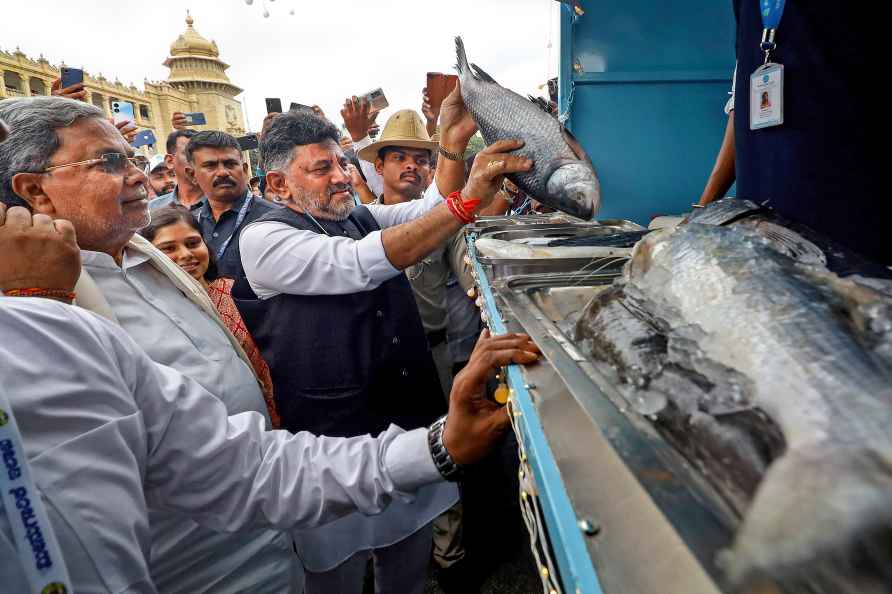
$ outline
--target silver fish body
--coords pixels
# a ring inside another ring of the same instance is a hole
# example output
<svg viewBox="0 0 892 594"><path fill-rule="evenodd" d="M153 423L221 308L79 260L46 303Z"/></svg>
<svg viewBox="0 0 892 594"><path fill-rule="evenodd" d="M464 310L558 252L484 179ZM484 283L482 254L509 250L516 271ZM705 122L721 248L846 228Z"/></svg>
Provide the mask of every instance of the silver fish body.
<svg viewBox="0 0 892 594"><path fill-rule="evenodd" d="M717 227L693 223L651 234L637 244L619 287L626 296L618 309L609 300L589 305L577 329L579 337L601 339L593 354L616 365L631 365L635 386L629 389L660 394L660 399L638 397L640 401L672 403L695 418L706 413L717 419L728 411L751 409L761 411L780 429L785 445L763 472L730 551L723 559L731 580L737 583L767 575L781 580L819 567L821 561L845 552L863 534L892 522L892 374L888 355L892 324L892 298L863 285L837 276L822 267L799 263L775 250L770 240L742 227ZM614 318L637 309L645 310L647 327L640 333L647 352L629 352L628 340L612 339L605 329L635 328L635 324L618 324ZM696 378L680 391L679 377ZM656 332L666 337L665 346L653 337Z"/></svg>
<svg viewBox="0 0 892 594"><path fill-rule="evenodd" d="M521 138L526 144L515 153L533 159L533 169L529 172L508 175L510 179L530 196L549 206L586 220L593 218L600 205L600 186L596 173L580 145L555 118L545 112L528 99L500 85L477 66L468 63L461 38L456 38L457 64L463 100L479 127L484 140L488 145L500 140Z"/></svg>

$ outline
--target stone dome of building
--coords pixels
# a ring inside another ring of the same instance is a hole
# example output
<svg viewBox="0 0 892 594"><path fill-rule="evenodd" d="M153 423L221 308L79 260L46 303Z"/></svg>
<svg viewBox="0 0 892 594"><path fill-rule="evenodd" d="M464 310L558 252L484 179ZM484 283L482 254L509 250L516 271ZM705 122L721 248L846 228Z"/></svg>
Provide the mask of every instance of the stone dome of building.
<svg viewBox="0 0 892 594"><path fill-rule="evenodd" d="M213 89L231 97L238 95L242 90L230 82L226 72L228 65L220 59L220 52L215 42L209 41L196 32L193 26L194 21L187 10L186 24L188 29L179 36L170 48L170 55L163 64L171 70L167 82L179 90L190 92Z"/></svg>
<svg viewBox="0 0 892 594"><path fill-rule="evenodd" d="M214 57L219 57L219 50L215 42L209 41L202 36L193 28L194 20L187 12L186 24L188 29L178 37L170 47L171 56L196 55Z"/></svg>

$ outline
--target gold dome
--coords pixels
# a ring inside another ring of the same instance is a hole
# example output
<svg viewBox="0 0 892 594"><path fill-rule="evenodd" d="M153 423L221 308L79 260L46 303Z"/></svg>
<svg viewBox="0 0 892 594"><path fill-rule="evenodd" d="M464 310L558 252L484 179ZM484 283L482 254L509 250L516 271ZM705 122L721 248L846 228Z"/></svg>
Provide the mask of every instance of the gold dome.
<svg viewBox="0 0 892 594"><path fill-rule="evenodd" d="M187 10L187 19L186 17L187 30L177 38L177 40L170 46L171 56L192 55L198 55L214 57L219 57L219 51L217 45L213 42L206 39L196 32L193 27L194 20Z"/></svg>

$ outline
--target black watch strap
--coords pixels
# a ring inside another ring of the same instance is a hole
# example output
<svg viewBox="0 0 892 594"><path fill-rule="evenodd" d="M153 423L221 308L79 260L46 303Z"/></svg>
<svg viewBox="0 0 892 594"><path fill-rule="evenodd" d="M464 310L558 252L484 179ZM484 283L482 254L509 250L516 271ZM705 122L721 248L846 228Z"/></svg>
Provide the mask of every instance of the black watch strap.
<svg viewBox="0 0 892 594"><path fill-rule="evenodd" d="M462 467L455 463L446 449L443 441L443 437L447 417L444 415L432 424L429 429L428 436L428 443L432 459L437 469L445 480L452 482L458 481L462 476Z"/></svg>
<svg viewBox="0 0 892 594"><path fill-rule="evenodd" d="M455 161L464 161L464 157L462 154L452 153L446 150L442 145L438 145L438 151L441 155L450 160Z"/></svg>

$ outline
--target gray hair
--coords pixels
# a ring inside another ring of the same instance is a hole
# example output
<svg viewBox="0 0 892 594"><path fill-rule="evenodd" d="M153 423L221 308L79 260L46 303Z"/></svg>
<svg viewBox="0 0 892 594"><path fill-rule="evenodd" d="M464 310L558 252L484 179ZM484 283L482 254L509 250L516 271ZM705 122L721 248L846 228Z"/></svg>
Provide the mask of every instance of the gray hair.
<svg viewBox="0 0 892 594"><path fill-rule="evenodd" d="M60 97L46 96L9 99L0 101L0 120L4 120L10 128L9 136L0 146L0 202L10 206L29 206L12 190L12 177L18 173L29 172L39 172L46 168L60 144L56 130L69 126L81 118L104 119L104 113L97 107L83 102Z"/></svg>
<svg viewBox="0 0 892 594"><path fill-rule="evenodd" d="M267 172L279 170L289 165L294 157L296 147L320 143L331 139L337 144L340 138L340 133L335 125L326 119L306 111L290 111L274 118L264 135L260 144L261 162L262 169Z"/></svg>

